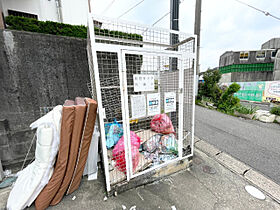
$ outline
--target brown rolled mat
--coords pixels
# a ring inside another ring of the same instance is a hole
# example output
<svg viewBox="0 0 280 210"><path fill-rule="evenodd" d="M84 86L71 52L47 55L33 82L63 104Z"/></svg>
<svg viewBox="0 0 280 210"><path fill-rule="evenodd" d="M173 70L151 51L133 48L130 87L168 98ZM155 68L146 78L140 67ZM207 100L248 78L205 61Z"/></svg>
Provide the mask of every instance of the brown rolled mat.
<svg viewBox="0 0 280 210"><path fill-rule="evenodd" d="M74 101L67 100L64 104L62 111L61 129L60 136L60 143L58 155L53 174L48 183L43 189L37 197L35 202L35 206L37 210L41 210L45 209L49 206L51 202L58 190L61 185L67 166L70 143L72 137L72 133L75 115L75 106L70 105L74 105Z"/></svg>
<svg viewBox="0 0 280 210"><path fill-rule="evenodd" d="M96 118L97 106L97 102L94 100L86 97L85 102L87 105L87 112L86 114L84 127L78 155L76 166L73 175L72 179L66 194L69 194L75 191L79 187L82 177L85 165L87 160L89 148L90 146L94 128Z"/></svg>
<svg viewBox="0 0 280 210"><path fill-rule="evenodd" d="M69 155L68 160L66 171L61 185L57 193L52 200L50 205L55 205L59 203L63 197L71 181L72 176L75 168L80 143L85 116L86 109L86 105L84 99L80 98L76 98L75 101L75 116L72 135L72 139L71 139Z"/></svg>

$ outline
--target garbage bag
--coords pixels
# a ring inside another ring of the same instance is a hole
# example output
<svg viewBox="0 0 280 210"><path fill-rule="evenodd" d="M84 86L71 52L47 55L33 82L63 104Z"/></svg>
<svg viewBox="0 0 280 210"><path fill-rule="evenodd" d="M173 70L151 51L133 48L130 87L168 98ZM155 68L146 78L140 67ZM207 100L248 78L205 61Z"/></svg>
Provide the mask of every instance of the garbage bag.
<svg viewBox="0 0 280 210"><path fill-rule="evenodd" d="M97 163L98 163L99 156L98 151L98 146L100 133L99 132L98 126L95 125L94 131L92 137L91 143L89 149L89 151L86 164L84 168L83 175L88 175L88 180L93 180L91 179L95 177L97 178L98 167Z"/></svg>
<svg viewBox="0 0 280 210"><path fill-rule="evenodd" d="M107 148L109 149L111 148L118 143L119 139L123 136L123 129L122 124L119 124L116 120L112 123L110 123L105 125L106 143Z"/></svg>
<svg viewBox="0 0 280 210"><path fill-rule="evenodd" d="M161 153L172 153L170 152L177 154L178 152L178 142L175 135L173 133L171 134L165 135L161 137L161 141L160 142L161 146L160 147Z"/></svg>
<svg viewBox="0 0 280 210"><path fill-rule="evenodd" d="M150 125L152 130L159 133L166 134L175 133L174 128L172 124L172 122L169 117L165 114L156 114L151 121Z"/></svg>
<svg viewBox="0 0 280 210"><path fill-rule="evenodd" d="M115 146L113 150L113 160L115 160L117 169L125 173L126 173L126 168L125 151L124 142L124 138L123 135ZM134 172L139 162L139 153L140 141L140 137L136 135L133 131L130 131L131 148L132 162L133 168L133 170Z"/></svg>
<svg viewBox="0 0 280 210"><path fill-rule="evenodd" d="M164 135L160 134L155 134L157 135L154 135L143 144L143 150L148 151L146 152L153 153L159 146L159 144L161 140L161 137Z"/></svg>

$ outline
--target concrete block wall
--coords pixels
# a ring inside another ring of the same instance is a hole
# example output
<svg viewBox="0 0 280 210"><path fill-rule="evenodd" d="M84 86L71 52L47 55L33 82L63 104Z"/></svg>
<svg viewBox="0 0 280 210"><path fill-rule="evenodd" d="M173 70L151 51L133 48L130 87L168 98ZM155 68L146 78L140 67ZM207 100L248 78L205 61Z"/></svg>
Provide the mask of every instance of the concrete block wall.
<svg viewBox="0 0 280 210"><path fill-rule="evenodd" d="M89 76L86 43L86 39L81 39L49 35L18 31L4 30L0 30L0 95L2 99L0 105L0 158L4 166L22 161L29 147L34 131L30 130L29 125L34 121L40 117L40 107L56 106L63 103L65 99L73 99L77 96L91 96L86 85L90 81ZM32 151L36 148L33 146Z"/></svg>

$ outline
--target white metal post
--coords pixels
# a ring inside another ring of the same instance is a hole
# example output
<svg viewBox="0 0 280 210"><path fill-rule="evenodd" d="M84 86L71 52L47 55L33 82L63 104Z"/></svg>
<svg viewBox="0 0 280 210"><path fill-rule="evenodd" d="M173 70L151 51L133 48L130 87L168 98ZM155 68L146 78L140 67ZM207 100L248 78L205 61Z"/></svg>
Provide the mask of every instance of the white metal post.
<svg viewBox="0 0 280 210"><path fill-rule="evenodd" d="M161 65L160 67L161 63L160 64L161 60L160 56L157 56L157 60L158 64L157 68L158 72L158 84L157 82L158 87L158 91L160 94L160 71Z"/></svg>
<svg viewBox="0 0 280 210"><path fill-rule="evenodd" d="M105 173L106 185L107 192L111 191L110 182L109 165L106 144L105 132L104 119L104 110L102 104L102 100L100 82L98 67L97 52L96 54L95 43L95 37L93 20L92 15L93 14L89 13L88 20L89 32L90 36L91 52L92 55L94 72L96 89L97 95L98 108L99 118L99 123L101 136L102 154L103 154L104 168Z"/></svg>
<svg viewBox="0 0 280 210"><path fill-rule="evenodd" d="M124 96L126 100L125 101L125 109L126 117L125 122L127 125L127 133L126 131L127 139L127 145L128 153L127 151L128 157L129 158L125 161L129 161L127 162L130 163L125 165L129 167L128 168L127 172L129 172L129 176L132 177L133 175L133 160L131 151L131 145L130 130L130 126L129 109L128 102L129 98L128 97L127 82L127 78L126 69L127 71L126 64L126 60L125 58L126 52L123 51L122 55L123 65L124 70L125 68L125 73L123 74L123 78L125 82L124 91Z"/></svg>
<svg viewBox="0 0 280 210"><path fill-rule="evenodd" d="M194 35L194 52L195 55L193 59L194 63L193 81L193 93L192 97L193 101L192 114L192 120L191 127L192 125L191 142L191 154L193 157L194 151L194 132L195 116L195 93L196 77L196 67L197 67L196 63L197 55L196 57L197 49L197 37L198 36Z"/></svg>
<svg viewBox="0 0 280 210"><path fill-rule="evenodd" d="M179 94L178 92L179 98L179 115L178 132L178 152L179 158L182 158L183 154L183 121L184 115L183 111L184 103L184 71L182 63L183 61L182 56L180 56L179 59L180 59L179 62L181 62L181 66L179 69L179 89Z"/></svg>
<svg viewBox="0 0 280 210"><path fill-rule="evenodd" d="M127 115L128 99L127 88L126 71L127 73L126 66L125 53L124 53L120 50L119 49L118 56L119 69L120 85L122 110L123 126L124 145L125 151L126 171L127 181L129 181L131 176L131 169L132 165L130 156L131 154L131 150L129 122L129 115Z"/></svg>

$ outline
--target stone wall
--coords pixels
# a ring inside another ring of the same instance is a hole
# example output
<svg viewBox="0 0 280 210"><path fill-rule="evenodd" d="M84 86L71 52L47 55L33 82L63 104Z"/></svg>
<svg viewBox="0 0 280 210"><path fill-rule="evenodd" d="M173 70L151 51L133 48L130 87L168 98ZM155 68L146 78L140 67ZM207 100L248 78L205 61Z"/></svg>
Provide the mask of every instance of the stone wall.
<svg viewBox="0 0 280 210"><path fill-rule="evenodd" d="M2 99L0 105L0 158L4 166L22 161L30 145L34 132L29 129L29 125L35 120L40 117L40 107L51 107L63 103L65 99L73 99L77 96L90 96L87 85L90 80L89 76L86 46L86 40L80 39L18 31L4 30L0 30L0 95Z"/></svg>

